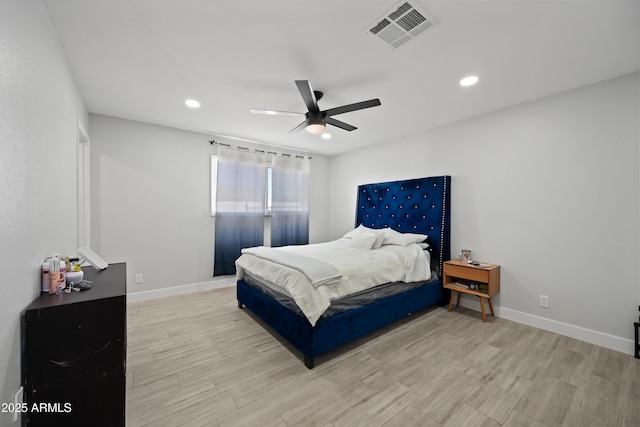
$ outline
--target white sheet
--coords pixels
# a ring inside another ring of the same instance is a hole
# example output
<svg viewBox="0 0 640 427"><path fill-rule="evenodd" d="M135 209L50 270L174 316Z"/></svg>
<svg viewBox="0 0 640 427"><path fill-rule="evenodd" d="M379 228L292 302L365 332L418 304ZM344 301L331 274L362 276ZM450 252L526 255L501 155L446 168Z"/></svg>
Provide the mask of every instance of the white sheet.
<svg viewBox="0 0 640 427"><path fill-rule="evenodd" d="M277 264L249 254L242 254L236 261L237 279L243 279L245 270L279 287L279 291L293 298L313 326L329 306L332 300L382 284L399 281L411 282L428 280L431 276L427 255L416 243L405 246L387 245L378 249L366 250L349 247L348 239L340 239L332 242L308 245L283 247L279 249L304 256L315 258L333 265L342 275L341 281L319 286L315 290L310 281L298 270Z"/></svg>

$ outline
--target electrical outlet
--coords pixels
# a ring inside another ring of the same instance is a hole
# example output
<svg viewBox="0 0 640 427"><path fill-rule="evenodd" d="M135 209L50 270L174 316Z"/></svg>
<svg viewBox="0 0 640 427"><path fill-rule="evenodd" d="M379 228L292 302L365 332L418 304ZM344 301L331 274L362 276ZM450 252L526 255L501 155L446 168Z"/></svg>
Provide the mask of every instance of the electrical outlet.
<svg viewBox="0 0 640 427"><path fill-rule="evenodd" d="M140 284L143 283L143 274L136 274L135 278L135 282L136 284Z"/></svg>
<svg viewBox="0 0 640 427"><path fill-rule="evenodd" d="M12 422L17 422L18 418L18 415L21 411L18 410L18 408L22 408L23 400L23 387L21 386L15 394L14 399L15 408L13 413L12 414Z"/></svg>
<svg viewBox="0 0 640 427"><path fill-rule="evenodd" d="M544 308L549 308L549 297L544 295L541 295L539 296L540 300L540 306Z"/></svg>

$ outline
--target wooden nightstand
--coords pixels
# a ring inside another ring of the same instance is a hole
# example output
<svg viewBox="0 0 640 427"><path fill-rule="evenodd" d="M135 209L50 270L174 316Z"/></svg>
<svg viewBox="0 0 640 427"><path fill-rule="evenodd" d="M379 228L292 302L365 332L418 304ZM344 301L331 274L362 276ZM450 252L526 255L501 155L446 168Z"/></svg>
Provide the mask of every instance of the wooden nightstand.
<svg viewBox="0 0 640 427"><path fill-rule="evenodd" d="M500 289L500 265L481 263L481 266L474 266L462 261L456 260L452 260L444 262L443 287L451 290L451 296L448 311L451 311L454 299L457 293L457 306L459 306L460 298L462 293L479 296L483 322L486 322L486 316L483 298L488 300L491 313L495 317L491 297L498 293ZM465 286L471 282L487 286L486 292L478 289L471 289Z"/></svg>

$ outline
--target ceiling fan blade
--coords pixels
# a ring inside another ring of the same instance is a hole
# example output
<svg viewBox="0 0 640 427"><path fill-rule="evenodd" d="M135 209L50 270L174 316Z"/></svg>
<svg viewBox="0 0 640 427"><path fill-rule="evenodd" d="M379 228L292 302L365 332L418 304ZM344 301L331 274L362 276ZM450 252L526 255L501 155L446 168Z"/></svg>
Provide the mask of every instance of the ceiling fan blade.
<svg viewBox="0 0 640 427"><path fill-rule="evenodd" d="M327 116L331 116L345 113L357 110L369 108L382 105L379 99L371 99L373 100L364 101L356 103L346 105L339 107L329 109L324 111Z"/></svg>
<svg viewBox="0 0 640 427"><path fill-rule="evenodd" d="M290 131L289 133L293 133L298 132L307 127L308 124L306 120L304 121Z"/></svg>
<svg viewBox="0 0 640 427"><path fill-rule="evenodd" d="M324 121L325 121L326 124L330 124L348 131L352 131L357 129L357 127L351 125L341 121L335 119L331 117L326 117Z"/></svg>
<svg viewBox="0 0 640 427"><path fill-rule="evenodd" d="M320 111L317 102L315 95L310 84L308 80L296 80L295 82L309 112L316 113Z"/></svg>
<svg viewBox="0 0 640 427"><path fill-rule="evenodd" d="M281 111L272 110L260 109L250 109L250 112L256 114L276 115L291 116L298 116L306 114L304 113L295 112Z"/></svg>

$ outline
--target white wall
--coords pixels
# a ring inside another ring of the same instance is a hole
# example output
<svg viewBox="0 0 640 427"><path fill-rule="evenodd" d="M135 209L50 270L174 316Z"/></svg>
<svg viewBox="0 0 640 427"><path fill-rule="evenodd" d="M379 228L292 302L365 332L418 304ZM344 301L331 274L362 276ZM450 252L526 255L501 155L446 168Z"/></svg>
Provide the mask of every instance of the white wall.
<svg viewBox="0 0 640 427"><path fill-rule="evenodd" d="M39 1L25 0L0 0L0 265L3 276L0 285L2 296L0 300L0 402L12 403L21 381L20 319L22 312L40 293L40 265L46 255L53 253L75 254L77 237L76 220L76 126L77 117L88 126L88 116L72 80L58 44ZM18 425L12 423L11 414L0 412L0 426Z"/></svg>
<svg viewBox="0 0 640 427"><path fill-rule="evenodd" d="M172 288L188 285L194 290L214 286L213 273L214 219L210 214L210 155L216 151L208 142L212 137L204 134L98 115L91 115L91 168L92 228L91 238L93 249L108 262L127 261L128 295L152 291L155 296L166 295ZM311 161L310 240L316 242L325 239L328 234L328 162L325 157L314 155ZM216 141L225 142L237 146L265 149L265 147L216 137ZM136 273L143 274L143 283L135 284Z"/></svg>
<svg viewBox="0 0 640 427"><path fill-rule="evenodd" d="M473 257L479 260L501 264L501 292L494 301L500 316L552 330L632 354L633 320L637 320L640 284L639 275L639 162L640 72L442 127L414 137L330 158L331 207L330 211L331 237L337 238L353 226L356 186L365 183L447 174L452 175L452 256L463 248L471 248ZM539 307L540 294L549 296L549 309Z"/></svg>

